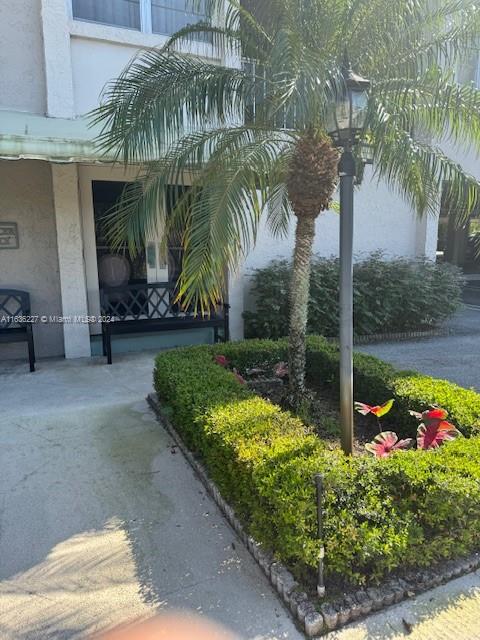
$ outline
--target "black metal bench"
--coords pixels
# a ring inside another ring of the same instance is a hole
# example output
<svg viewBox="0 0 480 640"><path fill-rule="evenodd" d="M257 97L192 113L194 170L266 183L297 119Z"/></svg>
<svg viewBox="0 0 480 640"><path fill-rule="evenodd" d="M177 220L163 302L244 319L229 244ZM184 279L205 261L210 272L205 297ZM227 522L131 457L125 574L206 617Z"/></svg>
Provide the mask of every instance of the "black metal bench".
<svg viewBox="0 0 480 640"><path fill-rule="evenodd" d="M30 297L28 292L11 289L0 289L0 343L21 342L27 342L30 368L31 372L35 371L35 355L31 313L30 308Z"/></svg>
<svg viewBox="0 0 480 640"><path fill-rule="evenodd" d="M225 304L222 311L215 310L208 316L195 315L188 310L182 310L176 300L175 287L170 283L161 283L136 284L119 287L103 288L100 291L103 354L107 357L108 364L112 364L112 348L111 343L112 335L149 332L155 332L210 327L214 329L214 341L229 341L229 305ZM219 329L223 329L221 337Z"/></svg>

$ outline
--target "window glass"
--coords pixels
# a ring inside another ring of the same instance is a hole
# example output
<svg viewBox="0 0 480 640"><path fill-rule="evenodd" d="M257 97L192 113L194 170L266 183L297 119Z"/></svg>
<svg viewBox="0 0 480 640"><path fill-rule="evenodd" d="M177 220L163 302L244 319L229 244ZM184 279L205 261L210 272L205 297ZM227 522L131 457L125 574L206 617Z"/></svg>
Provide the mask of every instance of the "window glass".
<svg viewBox="0 0 480 640"><path fill-rule="evenodd" d="M73 0L73 17L76 19L86 20L111 25L126 27L140 30L140 0Z"/></svg>
<svg viewBox="0 0 480 640"><path fill-rule="evenodd" d="M206 20L205 11L205 4L203 0L200 2L192 2L192 0L152 0L152 29L154 33L170 35L187 26L195 24ZM199 34L197 39L202 40L209 39L205 35Z"/></svg>

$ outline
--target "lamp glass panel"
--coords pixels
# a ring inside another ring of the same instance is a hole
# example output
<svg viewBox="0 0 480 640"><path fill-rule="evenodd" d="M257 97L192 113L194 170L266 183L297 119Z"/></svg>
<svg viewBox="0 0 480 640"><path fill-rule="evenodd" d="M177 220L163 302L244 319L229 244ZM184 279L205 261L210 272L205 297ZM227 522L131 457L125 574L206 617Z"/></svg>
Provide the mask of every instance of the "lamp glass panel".
<svg viewBox="0 0 480 640"><path fill-rule="evenodd" d="M362 129L365 123L365 121L368 103L368 97L365 92L355 91L351 91L352 109L352 129Z"/></svg>
<svg viewBox="0 0 480 640"><path fill-rule="evenodd" d="M341 102L337 103L336 108L336 112L337 128L339 131L348 130L350 127L350 104L348 99L346 99Z"/></svg>

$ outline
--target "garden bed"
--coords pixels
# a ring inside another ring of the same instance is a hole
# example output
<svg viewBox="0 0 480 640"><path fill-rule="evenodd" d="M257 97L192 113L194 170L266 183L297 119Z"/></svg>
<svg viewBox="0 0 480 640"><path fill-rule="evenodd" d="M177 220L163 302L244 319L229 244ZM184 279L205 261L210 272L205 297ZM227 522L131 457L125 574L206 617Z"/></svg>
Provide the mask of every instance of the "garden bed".
<svg viewBox="0 0 480 640"><path fill-rule="evenodd" d="M323 515L327 593L374 585L400 571L429 569L436 563L464 556L480 548L480 437L461 438L435 451L405 451L380 461L364 454L346 459L334 442L321 438L299 418L255 394L230 371L216 364L214 355L224 354L242 376L253 368L272 366L286 358L286 342L248 341L243 343L185 348L158 355L154 377L157 395L187 446L200 459L225 500L232 506L246 531L290 568L297 580L311 590L315 583L320 545L317 537L314 474L322 473L325 487ZM421 411L436 403L449 411L451 421L467 436L475 436L480 427L480 395L449 383L413 373L402 373L370 356L355 354L356 399L376 404L395 397L394 409L386 417L402 437L415 432L418 422L407 413L410 408ZM338 350L321 338L311 337L308 344L307 366L309 382L331 390L331 398L336 398L338 383Z"/></svg>

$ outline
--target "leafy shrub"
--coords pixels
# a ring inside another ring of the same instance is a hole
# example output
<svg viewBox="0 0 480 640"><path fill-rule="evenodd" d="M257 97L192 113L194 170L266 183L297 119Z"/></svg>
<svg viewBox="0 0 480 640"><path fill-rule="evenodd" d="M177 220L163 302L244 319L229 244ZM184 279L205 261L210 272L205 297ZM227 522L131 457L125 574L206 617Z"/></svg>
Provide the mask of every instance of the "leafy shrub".
<svg viewBox="0 0 480 640"><path fill-rule="evenodd" d="M324 533L327 577L359 583L379 579L398 567L421 567L443 558L452 558L478 547L480 540L480 438L460 439L437 450L404 452L379 460L368 457L347 458L337 449L332 449L310 432L298 418L255 395L236 380L233 373L215 363L214 355L224 355L240 371L262 362L272 364L285 357L286 343L255 340L242 343L185 348L162 353L157 356L154 377L155 388L160 398L171 410L172 419L189 446L199 455L224 496L235 508L248 530L300 576L313 575L317 565L319 548L316 538L315 473L323 473L325 482ZM366 385L369 380L389 391L398 383L399 398L407 398L409 391L419 399L422 395L411 376L397 379L394 369L373 358L363 355L356 358L356 376ZM319 371L337 380L338 355L333 347L320 338L311 337L308 344L309 375ZM479 396L465 390L463 413L442 382L432 380L423 397L435 401L435 382L440 384L441 404L465 420L477 411Z"/></svg>
<svg viewBox="0 0 480 640"><path fill-rule="evenodd" d="M454 313L460 305L461 299L462 278L459 270L448 264L436 264L429 261L413 261L400 258L388 261L382 258L382 254L375 253L354 266L354 326L356 335L366 335L427 329L439 324ZM253 275L252 288L257 310L244 313L247 337L271 338L275 339L288 335L288 314L284 313L288 306L288 294L291 268L289 261L273 261L266 267L256 270ZM309 332L330 337L338 335L339 306L338 302L339 260L316 257L312 265L308 328Z"/></svg>

